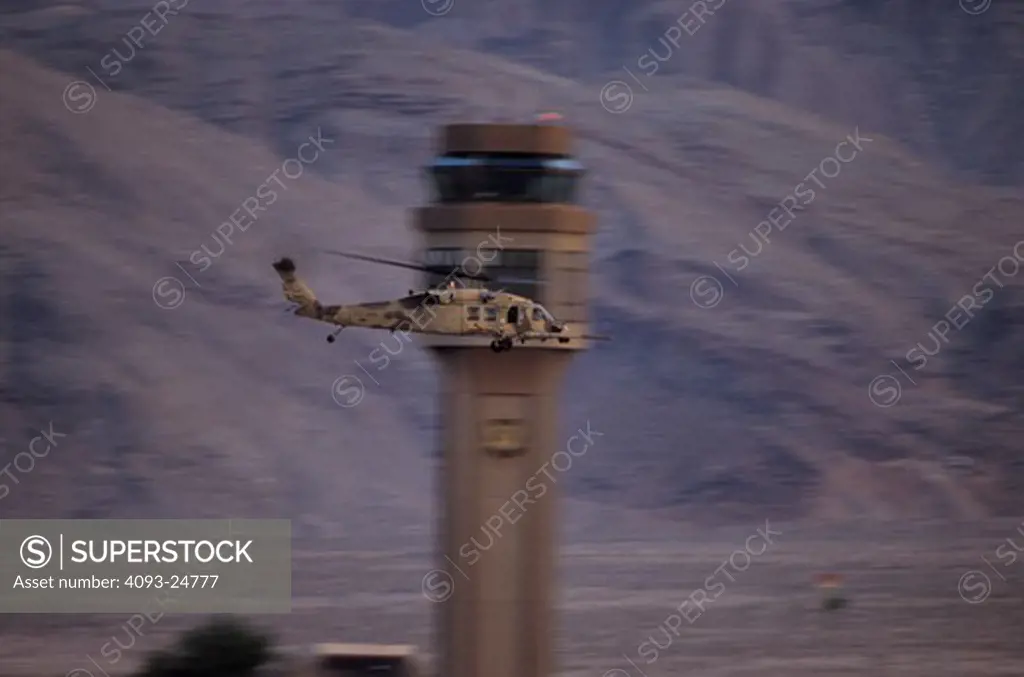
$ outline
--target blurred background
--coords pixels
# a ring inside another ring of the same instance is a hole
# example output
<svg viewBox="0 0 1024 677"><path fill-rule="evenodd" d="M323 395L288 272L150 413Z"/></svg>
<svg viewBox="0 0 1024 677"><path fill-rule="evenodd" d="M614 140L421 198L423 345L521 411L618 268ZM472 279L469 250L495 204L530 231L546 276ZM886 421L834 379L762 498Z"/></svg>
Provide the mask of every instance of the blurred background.
<svg viewBox="0 0 1024 677"><path fill-rule="evenodd" d="M304 0L6 1L0 9L0 460L5 469L0 517L288 517L302 550L365 551L367 557L296 576L297 595L326 616L304 628L280 628L293 644L337 636L428 643L429 606L418 594L435 531L436 367L416 344L404 348L356 407L338 407L331 384L363 366L384 336L354 331L327 347L321 327L286 316L270 261L290 254L325 303L393 299L418 283L415 274L321 256L322 247L407 259L419 256L407 212L431 197L422 169L434 156L437 127L448 122L525 122L553 110L578 132L578 156L588 169L580 200L598 214L589 308L593 328L616 337L575 359L563 394L566 437L588 422L605 436L566 476L565 544L568 616L560 648L566 669L599 675L611 643L641 641L685 595L767 518L795 536L780 560L736 584L750 587L702 618L700 647L664 660L648 677L691 668L706 674L888 674L1010 675L1020 674L1021 564L1008 568L987 604L967 605L956 593L958 577L1024 528L1022 439L1024 276L1024 4L1008 0L649 0ZM0 670L33 670L45 652L63 673L74 667L53 654L54 638L99 646L119 620L34 619L44 631L2 619L11 640ZM820 631L795 602L821 567L860 571L878 606L850 607L850 627ZM46 457L12 464L47 427L64 434ZM217 231L248 199L264 207L225 241ZM346 596L366 589L395 595L402 609ZM314 161L293 160L310 137L320 140ZM804 629L800 641L774 634L786 624ZM574 623L603 608L599 628Z"/></svg>

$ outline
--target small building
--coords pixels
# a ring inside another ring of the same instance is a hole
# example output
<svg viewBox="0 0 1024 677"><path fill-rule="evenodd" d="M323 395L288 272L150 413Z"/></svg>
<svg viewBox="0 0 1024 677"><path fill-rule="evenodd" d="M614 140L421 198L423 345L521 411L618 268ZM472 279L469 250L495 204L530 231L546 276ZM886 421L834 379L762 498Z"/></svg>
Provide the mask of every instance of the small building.
<svg viewBox="0 0 1024 677"><path fill-rule="evenodd" d="M422 677L423 672L416 656L416 647L412 645L382 644L327 643L315 645L313 649L314 666L312 674L318 677L361 677L365 676L384 677Z"/></svg>

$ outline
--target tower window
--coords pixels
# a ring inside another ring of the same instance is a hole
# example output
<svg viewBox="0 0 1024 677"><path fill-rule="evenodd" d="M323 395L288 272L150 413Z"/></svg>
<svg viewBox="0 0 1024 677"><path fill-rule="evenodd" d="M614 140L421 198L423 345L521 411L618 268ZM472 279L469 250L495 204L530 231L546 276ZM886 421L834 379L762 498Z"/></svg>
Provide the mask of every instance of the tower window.
<svg viewBox="0 0 1024 677"><path fill-rule="evenodd" d="M496 154L472 156L440 156L428 167L435 201L441 203L472 202L503 202L574 203L577 198L577 185L584 172L582 165L570 158L534 156L515 154Z"/></svg>
<svg viewBox="0 0 1024 677"><path fill-rule="evenodd" d="M431 288L435 288L445 283L446 278L450 280L452 272L458 273L461 266L466 265L470 273L477 273L477 267L483 263L482 273L490 278L494 282L487 282L471 279L458 279L456 285L474 288L486 288L495 291L501 290L529 298L539 300L541 288L537 282L541 274L541 256L538 250L502 249L486 253L486 257L494 257L489 261L483 261L477 254L476 249L437 248L427 250L424 255L424 263L431 266L440 266L451 272L427 274L427 285Z"/></svg>

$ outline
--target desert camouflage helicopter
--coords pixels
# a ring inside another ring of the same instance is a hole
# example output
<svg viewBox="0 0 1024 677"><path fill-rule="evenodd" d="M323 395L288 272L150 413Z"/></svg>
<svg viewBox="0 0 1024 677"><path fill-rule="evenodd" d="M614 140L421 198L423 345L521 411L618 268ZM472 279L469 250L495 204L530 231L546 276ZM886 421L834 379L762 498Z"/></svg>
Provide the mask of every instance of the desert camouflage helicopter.
<svg viewBox="0 0 1024 677"><path fill-rule="evenodd" d="M499 352L511 350L515 342L556 340L564 344L572 339L611 340L605 336L584 334L571 335L567 324L556 319L542 305L531 299L502 291L467 287L460 279L492 281L487 275L374 257L345 252L329 251L329 253L355 259L448 276L445 285L438 288L421 291L410 290L407 296L395 300L345 305L323 305L308 286L296 276L296 266L291 258L282 258L272 264L282 281L285 299L297 306L293 314L335 325L337 329L326 338L330 344L345 327L361 327L413 333L490 337L492 351Z"/></svg>

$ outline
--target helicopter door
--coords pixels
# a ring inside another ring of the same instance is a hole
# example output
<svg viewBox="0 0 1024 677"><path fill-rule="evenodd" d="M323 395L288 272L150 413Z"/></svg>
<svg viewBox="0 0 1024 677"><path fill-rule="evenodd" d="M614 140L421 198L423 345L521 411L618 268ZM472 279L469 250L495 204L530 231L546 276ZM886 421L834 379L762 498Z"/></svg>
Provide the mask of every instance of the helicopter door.
<svg viewBox="0 0 1024 677"><path fill-rule="evenodd" d="M467 330L479 324L481 316L481 310L479 306L472 305L466 307L464 330Z"/></svg>
<svg viewBox="0 0 1024 677"><path fill-rule="evenodd" d="M518 327L519 321L519 306L513 305L508 309L507 318L507 323L514 327Z"/></svg>
<svg viewBox="0 0 1024 677"><path fill-rule="evenodd" d="M499 325L499 308L493 305L485 306L485 322L490 325L494 325L493 329L501 329L496 325Z"/></svg>

